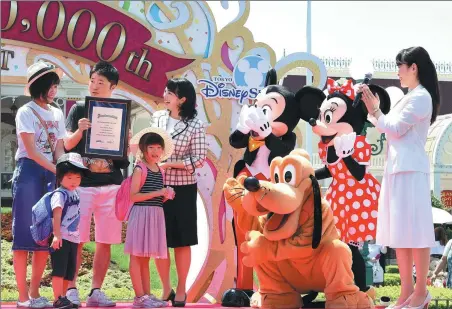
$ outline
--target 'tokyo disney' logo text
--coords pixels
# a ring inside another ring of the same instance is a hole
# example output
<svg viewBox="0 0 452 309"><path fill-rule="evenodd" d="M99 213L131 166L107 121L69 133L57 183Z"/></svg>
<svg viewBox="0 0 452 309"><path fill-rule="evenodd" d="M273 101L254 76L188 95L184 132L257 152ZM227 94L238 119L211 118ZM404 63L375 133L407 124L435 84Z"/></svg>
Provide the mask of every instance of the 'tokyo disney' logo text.
<svg viewBox="0 0 452 309"><path fill-rule="evenodd" d="M197 80L198 84L205 84L204 88L201 89L201 93L206 99L219 98L236 99L241 106L244 100L249 99L255 99L264 86L266 74L270 66L268 61L257 55L250 55L239 60L234 68L232 77L213 76L211 80L205 79Z"/></svg>
<svg viewBox="0 0 452 309"><path fill-rule="evenodd" d="M238 99L239 104L243 104L244 99L255 99L259 93L261 89L254 88L246 89L235 88L232 78L228 77L215 76L210 80L204 79L198 80L198 84L203 83L206 85L201 90L202 95L207 99L215 98L219 98ZM232 87L227 87L228 84L232 85Z"/></svg>

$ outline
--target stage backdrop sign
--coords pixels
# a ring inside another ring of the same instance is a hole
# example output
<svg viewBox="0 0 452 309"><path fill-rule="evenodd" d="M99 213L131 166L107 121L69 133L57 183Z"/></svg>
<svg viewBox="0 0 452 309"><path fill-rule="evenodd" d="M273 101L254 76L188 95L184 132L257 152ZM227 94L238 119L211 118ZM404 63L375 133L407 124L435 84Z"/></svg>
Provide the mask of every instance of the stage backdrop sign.
<svg viewBox="0 0 452 309"><path fill-rule="evenodd" d="M244 26L250 13L250 2L242 1L232 3L239 6L238 14L219 32L212 13L206 1L32 1L1 1L2 56L2 84L26 84L26 67L39 60L49 61L62 68L73 81L88 85L91 66L102 59L110 62L120 71L120 83L113 94L138 103L150 112L163 108L161 103L166 81L172 77L185 77L193 83L197 92L197 105L198 115L207 125L208 158L204 167L197 169L198 185L198 223L199 244L191 249L193 257L188 279L188 302L219 302L225 290L235 286L236 267L234 238L231 225L232 211L222 198L222 188L226 179L232 175L234 163L243 155L243 150L236 150L229 145L229 135L235 128L242 104L250 103L262 88L267 70L271 67L276 69L279 79L295 67L304 67L312 72L314 86L323 89L326 81L326 69L320 58L305 52L293 53L277 61L275 53L267 44L255 42L251 32ZM231 2L221 1L223 7L226 11ZM297 143L301 146L301 135L297 128ZM286 34L290 40L291 32L287 29Z"/></svg>

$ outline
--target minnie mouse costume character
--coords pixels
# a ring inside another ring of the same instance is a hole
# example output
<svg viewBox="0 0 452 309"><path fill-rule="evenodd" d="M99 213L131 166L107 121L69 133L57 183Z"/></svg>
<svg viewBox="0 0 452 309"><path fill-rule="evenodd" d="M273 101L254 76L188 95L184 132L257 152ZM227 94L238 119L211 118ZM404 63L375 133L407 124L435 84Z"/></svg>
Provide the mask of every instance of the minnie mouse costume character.
<svg viewBox="0 0 452 309"><path fill-rule="evenodd" d="M293 132L300 119L309 120L302 117L301 106L308 104L309 96L303 97L303 102L295 99L295 94L277 83L276 71L272 68L266 75L265 87L258 95L253 105L243 105L236 129L230 136L230 145L237 149L246 148L243 159L235 163L233 177L235 178L242 174L253 176L259 180L270 181L270 163L275 157L288 155L295 147L297 135ZM237 253L237 289L253 290L253 269L242 265L243 254L238 248ZM245 235L247 231L240 230L234 223L237 219L237 213L234 212L233 227L236 243L239 245L245 241Z"/></svg>
<svg viewBox="0 0 452 309"><path fill-rule="evenodd" d="M363 102L355 108L351 106L355 97L355 91L351 80L346 80L342 86L329 77L327 84L328 96L317 88L305 87L297 95L303 96L307 94L318 97L310 102L303 111L311 116L309 122L313 128L313 132L319 136L321 140L318 145L319 155L325 166L315 171L315 177L319 180L333 177L332 182L326 193L326 198L333 210L335 223L342 241L348 244L352 252L353 261L352 268L357 286L363 291L370 290L366 285L365 262L358 248L360 243L374 239L376 235L378 200L380 189L380 182L368 171L371 155L371 147L364 136L360 135L367 120L367 111ZM369 85L370 90L380 96L380 108L384 114L389 113L390 103L389 94L382 88L375 85Z"/></svg>

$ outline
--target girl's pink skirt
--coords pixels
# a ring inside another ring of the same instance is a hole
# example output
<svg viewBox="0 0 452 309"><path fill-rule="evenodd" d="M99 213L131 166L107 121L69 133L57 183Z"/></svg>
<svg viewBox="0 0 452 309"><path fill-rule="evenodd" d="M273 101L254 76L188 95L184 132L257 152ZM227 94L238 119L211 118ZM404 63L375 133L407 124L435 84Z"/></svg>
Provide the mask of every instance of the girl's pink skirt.
<svg viewBox="0 0 452 309"><path fill-rule="evenodd" d="M150 206L132 206L129 216L127 228L124 252L136 256L157 258L164 259L168 258L167 253L166 231L164 211L162 207Z"/></svg>

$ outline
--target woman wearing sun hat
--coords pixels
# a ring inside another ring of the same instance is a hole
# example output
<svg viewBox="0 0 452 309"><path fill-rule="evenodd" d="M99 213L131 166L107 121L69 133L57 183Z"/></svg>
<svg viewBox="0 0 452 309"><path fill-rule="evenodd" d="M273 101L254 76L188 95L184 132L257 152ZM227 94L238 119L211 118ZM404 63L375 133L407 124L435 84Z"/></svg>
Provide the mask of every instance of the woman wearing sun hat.
<svg viewBox="0 0 452 309"><path fill-rule="evenodd" d="M39 291L40 283L46 264L49 252L48 248L39 246L34 242L30 232L32 208L44 194L54 189L56 168L55 163L57 158L64 153L63 146L63 138L66 134L64 115L60 109L50 105L55 97L62 73L61 69L43 61L39 61L28 68L27 75L28 82L25 89L25 95L31 96L32 101L19 108L15 119L18 144L18 149L15 156L16 162L12 183L12 190L13 204L12 211L13 257L14 269L19 296L17 306L35 308L53 307L51 303L45 298L40 296ZM27 287L26 275L27 271L27 256L29 251L33 251L32 272L29 291Z"/></svg>

